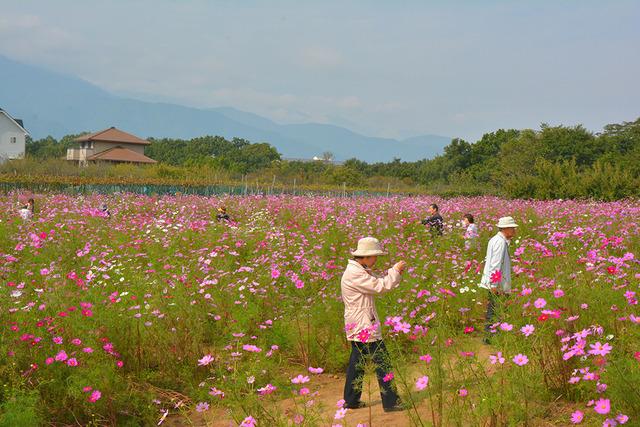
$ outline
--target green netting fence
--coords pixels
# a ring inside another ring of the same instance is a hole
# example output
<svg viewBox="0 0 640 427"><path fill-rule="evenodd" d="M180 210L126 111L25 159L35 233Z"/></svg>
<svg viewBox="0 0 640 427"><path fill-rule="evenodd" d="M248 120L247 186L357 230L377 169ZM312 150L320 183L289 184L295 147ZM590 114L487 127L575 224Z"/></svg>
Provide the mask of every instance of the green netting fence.
<svg viewBox="0 0 640 427"><path fill-rule="evenodd" d="M298 195L340 197L370 197L393 196L398 195L389 191L385 192L375 192L363 190L350 190L345 187L333 190L314 190L292 187L266 187L242 185L212 185L208 186L188 185L131 184L87 184L73 185L62 183L7 182L0 182L0 192L5 193L13 191L29 191L37 193L55 192L69 194L87 194L96 193L100 194L131 193L147 195L169 195L184 194L206 196L234 195L238 196L273 195Z"/></svg>

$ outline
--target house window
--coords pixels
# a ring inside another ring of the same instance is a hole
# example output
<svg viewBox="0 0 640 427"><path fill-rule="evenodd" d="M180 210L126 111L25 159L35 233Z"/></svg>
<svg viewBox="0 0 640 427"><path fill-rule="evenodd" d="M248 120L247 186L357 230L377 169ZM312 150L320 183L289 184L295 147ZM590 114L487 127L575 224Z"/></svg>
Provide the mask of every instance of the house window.
<svg viewBox="0 0 640 427"><path fill-rule="evenodd" d="M17 138L15 137L10 137L10 143L11 143L15 144L17 142Z"/></svg>

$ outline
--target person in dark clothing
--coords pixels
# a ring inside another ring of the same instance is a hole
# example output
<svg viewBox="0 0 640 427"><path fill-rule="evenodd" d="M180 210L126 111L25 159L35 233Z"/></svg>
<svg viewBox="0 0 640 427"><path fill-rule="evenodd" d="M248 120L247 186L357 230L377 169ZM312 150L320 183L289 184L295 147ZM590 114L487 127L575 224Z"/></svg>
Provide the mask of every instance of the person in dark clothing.
<svg viewBox="0 0 640 427"><path fill-rule="evenodd" d="M436 235L441 236L443 233L443 219L439 212L439 207L435 204L431 204L429 208L429 217L421 221L422 224L429 226L430 231L432 235Z"/></svg>
<svg viewBox="0 0 640 427"><path fill-rule="evenodd" d="M100 207L100 211L104 214L105 214L106 217L110 219L111 218L111 214L109 210L108 209L107 205L103 203Z"/></svg>
<svg viewBox="0 0 640 427"><path fill-rule="evenodd" d="M230 216L227 214L226 209L225 207L221 207L219 208L218 209L218 213L216 216L216 220L219 221L224 221L229 222L230 220Z"/></svg>

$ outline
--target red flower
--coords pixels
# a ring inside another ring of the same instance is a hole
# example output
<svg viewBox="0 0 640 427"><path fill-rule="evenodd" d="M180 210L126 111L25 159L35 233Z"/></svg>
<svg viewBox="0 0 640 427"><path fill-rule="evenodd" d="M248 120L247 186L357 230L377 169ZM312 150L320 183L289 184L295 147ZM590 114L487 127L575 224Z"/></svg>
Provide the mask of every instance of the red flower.
<svg viewBox="0 0 640 427"><path fill-rule="evenodd" d="M495 270L490 276L490 280L492 284L496 284L501 282L502 278L502 274L500 270Z"/></svg>
<svg viewBox="0 0 640 427"><path fill-rule="evenodd" d="M607 272L612 275L616 273L617 271L617 270L616 266L611 266L607 267Z"/></svg>
<svg viewBox="0 0 640 427"><path fill-rule="evenodd" d="M538 317L538 321L543 322L547 320L548 320L549 316L546 314L542 314Z"/></svg>
<svg viewBox="0 0 640 427"><path fill-rule="evenodd" d="M468 326L464 328L464 334L469 334L473 332L475 330L473 326Z"/></svg>

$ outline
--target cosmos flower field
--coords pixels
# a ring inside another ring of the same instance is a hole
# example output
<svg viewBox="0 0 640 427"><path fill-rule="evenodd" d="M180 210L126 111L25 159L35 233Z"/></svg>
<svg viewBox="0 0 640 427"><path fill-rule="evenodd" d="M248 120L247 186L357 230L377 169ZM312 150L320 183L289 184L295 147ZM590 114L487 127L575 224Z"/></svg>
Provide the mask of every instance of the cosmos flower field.
<svg viewBox="0 0 640 427"><path fill-rule="evenodd" d="M21 220L16 211L24 195L10 194L0 196L0 425L148 425L337 426L376 425L376 419L355 422L336 394L328 406L320 397L327 377L342 381L351 348L346 344L339 279L358 238L370 235L380 238L390 255L378 260L381 271L402 258L409 264L399 288L377 299L383 334L395 368L386 377L394 382L408 409L402 415L405 425L585 425L589 426L640 425L640 308L637 303L640 280L640 202L512 201L495 198L423 198L226 197L113 195L75 196L60 194L35 194L36 214L32 220ZM492 328L490 346L482 343L487 292L477 287L487 241L496 231L493 225L503 215L512 215L521 226L512 244L513 288ZM434 239L419 222L432 202L439 204L446 223L444 236ZM480 233L477 249L465 250L460 221L466 212L475 215ZM225 204L233 223L216 222L216 209ZM103 202L110 208L111 219L97 209Z"/></svg>

